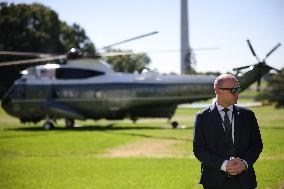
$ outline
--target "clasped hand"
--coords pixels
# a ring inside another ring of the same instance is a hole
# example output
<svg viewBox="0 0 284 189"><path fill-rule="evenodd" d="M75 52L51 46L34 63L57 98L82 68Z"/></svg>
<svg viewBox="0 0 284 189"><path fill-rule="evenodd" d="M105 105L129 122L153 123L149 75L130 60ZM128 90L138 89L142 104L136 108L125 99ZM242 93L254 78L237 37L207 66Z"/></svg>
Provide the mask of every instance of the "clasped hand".
<svg viewBox="0 0 284 189"><path fill-rule="evenodd" d="M233 159L232 159L228 161L226 168L228 174L232 176L239 174L245 170L246 168L246 164L238 157Z"/></svg>

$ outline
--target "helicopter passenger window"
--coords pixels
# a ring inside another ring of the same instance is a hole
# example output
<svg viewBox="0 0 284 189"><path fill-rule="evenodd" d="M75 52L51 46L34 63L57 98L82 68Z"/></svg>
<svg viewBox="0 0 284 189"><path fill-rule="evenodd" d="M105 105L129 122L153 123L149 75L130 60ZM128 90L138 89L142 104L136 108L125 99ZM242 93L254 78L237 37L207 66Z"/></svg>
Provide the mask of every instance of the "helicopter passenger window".
<svg viewBox="0 0 284 189"><path fill-rule="evenodd" d="M89 70L74 68L59 68L57 69L56 70L56 78L59 79L83 79L91 77L100 76L98 75L103 75L104 73L99 71Z"/></svg>
<svg viewBox="0 0 284 189"><path fill-rule="evenodd" d="M39 78L44 79L54 79L54 69L39 69L38 72Z"/></svg>

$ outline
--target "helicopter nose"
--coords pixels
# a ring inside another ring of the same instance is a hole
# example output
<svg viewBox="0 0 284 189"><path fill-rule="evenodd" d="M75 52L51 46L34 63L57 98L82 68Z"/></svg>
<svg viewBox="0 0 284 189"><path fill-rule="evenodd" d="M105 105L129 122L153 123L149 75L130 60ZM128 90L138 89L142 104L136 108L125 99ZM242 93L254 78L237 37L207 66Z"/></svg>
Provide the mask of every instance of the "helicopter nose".
<svg viewBox="0 0 284 189"><path fill-rule="evenodd" d="M12 86L4 95L2 98L2 104L1 104L3 109L9 114L12 112L12 102L13 104L12 97L12 92L14 88L14 86Z"/></svg>
<svg viewBox="0 0 284 189"><path fill-rule="evenodd" d="M11 97L10 96L6 94L6 96L5 94L3 98L2 99L2 105L3 109L7 111L7 110L11 103Z"/></svg>

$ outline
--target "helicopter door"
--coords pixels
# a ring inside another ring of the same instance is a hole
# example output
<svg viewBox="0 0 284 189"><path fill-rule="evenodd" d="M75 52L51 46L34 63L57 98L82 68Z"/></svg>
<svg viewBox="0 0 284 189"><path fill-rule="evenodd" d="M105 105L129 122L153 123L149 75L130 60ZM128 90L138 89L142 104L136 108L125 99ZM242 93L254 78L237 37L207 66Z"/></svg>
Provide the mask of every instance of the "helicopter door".
<svg viewBox="0 0 284 189"><path fill-rule="evenodd" d="M114 90L111 89L111 90L106 91L104 96L105 100L107 103L108 109L111 111L115 111L113 112L120 110L120 93L118 91Z"/></svg>
<svg viewBox="0 0 284 189"><path fill-rule="evenodd" d="M126 103L126 98L130 95L128 90L124 89L114 88L115 89L111 89L105 92L105 98L107 102L109 110L114 111L118 111L124 108L125 108L127 101Z"/></svg>

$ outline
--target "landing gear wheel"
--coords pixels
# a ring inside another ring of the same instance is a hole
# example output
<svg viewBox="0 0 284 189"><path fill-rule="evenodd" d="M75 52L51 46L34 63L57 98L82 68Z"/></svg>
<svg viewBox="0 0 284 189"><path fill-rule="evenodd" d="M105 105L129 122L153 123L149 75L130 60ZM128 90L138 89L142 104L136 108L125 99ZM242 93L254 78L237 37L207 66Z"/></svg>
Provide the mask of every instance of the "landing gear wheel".
<svg viewBox="0 0 284 189"><path fill-rule="evenodd" d="M43 125L44 130L50 130L54 128L54 126L52 122L48 121L46 121Z"/></svg>
<svg viewBox="0 0 284 189"><path fill-rule="evenodd" d="M65 122L66 129L67 128L74 128L74 119L67 119L66 117Z"/></svg>
<svg viewBox="0 0 284 189"><path fill-rule="evenodd" d="M178 127L178 122L177 121L173 121L172 123L171 121L172 128L175 129Z"/></svg>

